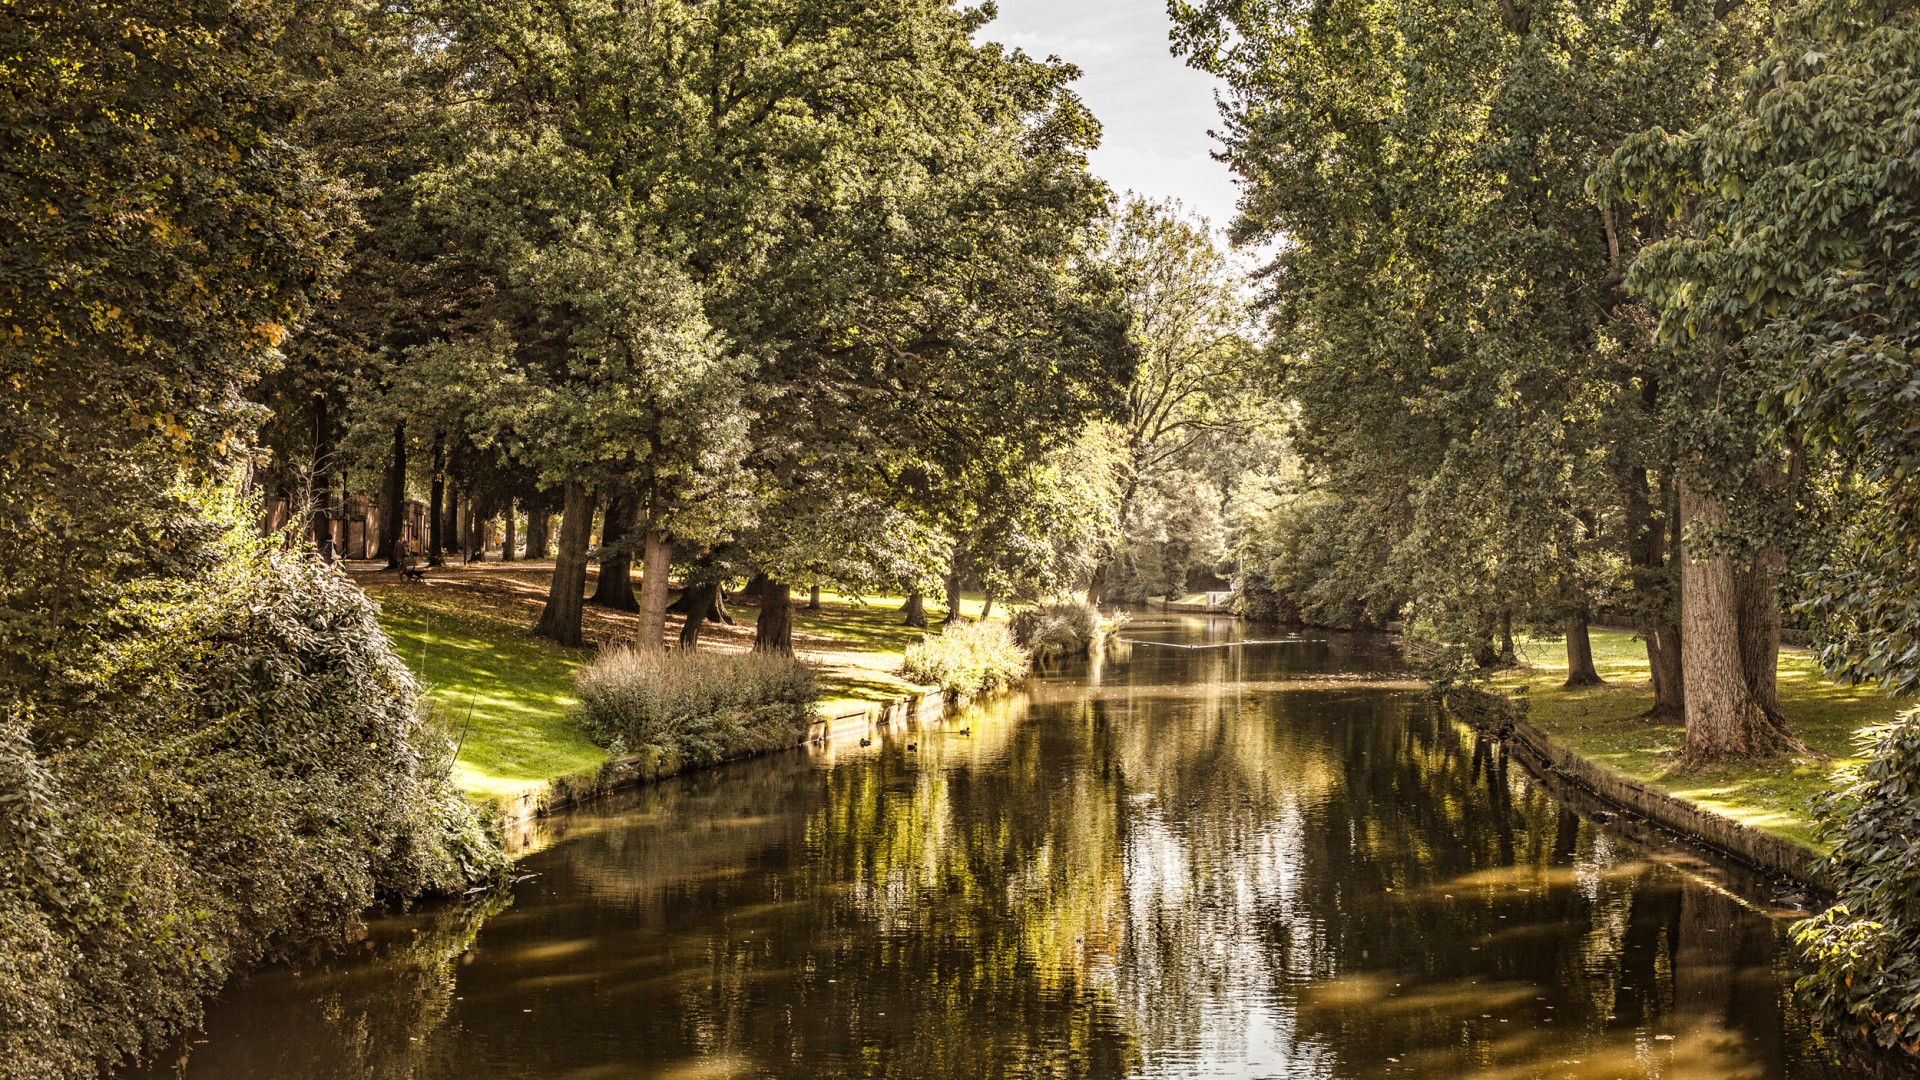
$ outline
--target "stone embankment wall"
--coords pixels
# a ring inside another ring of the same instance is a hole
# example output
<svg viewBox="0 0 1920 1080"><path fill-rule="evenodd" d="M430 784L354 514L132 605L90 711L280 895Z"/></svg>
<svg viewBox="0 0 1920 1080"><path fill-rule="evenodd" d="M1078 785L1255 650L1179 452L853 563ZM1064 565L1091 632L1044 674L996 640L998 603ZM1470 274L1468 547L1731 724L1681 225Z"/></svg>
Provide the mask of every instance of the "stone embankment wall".
<svg viewBox="0 0 1920 1080"><path fill-rule="evenodd" d="M1496 695L1476 690L1452 690L1445 694L1445 706L1457 716L1503 741L1537 773L1565 779L1619 811L1641 818L1771 876L1785 877L1830 892L1832 883L1814 868L1822 855L1811 848L1762 831L1610 771L1558 744L1545 732L1526 720L1510 702Z"/></svg>

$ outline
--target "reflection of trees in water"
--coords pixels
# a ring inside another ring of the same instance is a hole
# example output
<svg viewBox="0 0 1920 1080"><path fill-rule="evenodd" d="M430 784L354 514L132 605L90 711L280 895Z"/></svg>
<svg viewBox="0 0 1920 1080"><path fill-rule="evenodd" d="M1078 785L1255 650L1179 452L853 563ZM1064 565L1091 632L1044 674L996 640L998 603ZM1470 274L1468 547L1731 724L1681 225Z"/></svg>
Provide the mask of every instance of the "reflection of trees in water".
<svg viewBox="0 0 1920 1080"><path fill-rule="evenodd" d="M687 778L634 795L619 812L575 819L567 842L530 860L518 907L492 922L462 964L454 1003L451 965L473 931L453 924L375 965L285 995L284 1015L323 1002L324 1020L220 1075L399 1077L730 1074L829 1077L1123 1076L1261 1059L1261 1075L1561 1077L1775 1076L1747 1064L1806 1053L1798 1044L1776 1051L1782 981L1772 926L1720 893L1653 865L1556 804L1495 746L1431 712L1421 697L1298 677L1371 663L1320 644L1299 650L1140 651L1105 669L1099 694L1062 701L1046 686L1031 717L1010 706L971 713L968 737L928 730L837 761L771 760Z"/></svg>
<svg viewBox="0 0 1920 1080"><path fill-rule="evenodd" d="M1412 695L1277 693L1246 703L1194 699L1190 692L1162 704L1143 693L1130 720L1142 739L1121 749L1129 788L1153 791L1152 807L1128 821L1131 946L1124 962L1145 1056L1209 1050L1259 1008L1299 1072L1325 1067L1340 1076L1413 1075L1738 1076L1753 1063L1779 1060L1781 974L1773 924L1716 891L1729 907L1698 913L1692 954L1680 956L1682 875L1648 864L1565 809L1506 758L1503 748L1436 714ZM1710 1072L1694 1073L1707 1042L1674 1032L1676 975L1728 971L1741 996L1718 1023L1741 1041L1716 1043ZM1194 665L1230 693L1232 681L1273 675L1211 659Z"/></svg>
<svg viewBox="0 0 1920 1080"><path fill-rule="evenodd" d="M845 891L846 901L827 910L839 931L821 965L840 974L829 1015L812 1021L848 1057L856 1046L866 1064L848 1074L914 1076L1123 1075L1132 1056L1105 991L1121 914L1118 844L1119 812L1084 745L1100 737L1083 712L1052 725L1022 726L1007 714L974 715L970 741L922 739L918 758L891 747L876 767L834 770L809 823L805 875L812 889Z"/></svg>
<svg viewBox="0 0 1920 1080"><path fill-rule="evenodd" d="M536 859L546 890L575 902L543 910L539 926L501 925L466 978L469 1062L508 1059L520 1023L510 1006L584 967L593 984L566 988L569 1023L577 1029L620 1032L625 1045L646 1048L624 1067L669 1074L698 1060L730 1074L926 1077L1124 1075L1133 1059L1104 990L1123 909L1119 886L1119 814L1083 748L1090 719L1039 728L992 710L968 715L969 737L923 730L912 754L898 740L854 761L810 770L772 763L729 771L728 783L666 785L619 821ZM603 1042L545 1050L548 1073L603 1065ZM546 964L541 952L570 940L593 943L593 955ZM495 1025L476 1018L496 1000Z"/></svg>
<svg viewBox="0 0 1920 1080"><path fill-rule="evenodd" d="M223 995L230 1002L218 1012L219 1027L185 1058L196 1075L243 1077L308 1077L332 1080L406 1080L432 1072L445 1053L439 1038L454 1006L457 968L484 925L511 904L511 895L503 888L467 904L437 908L408 918L384 920L359 952L296 972L278 968L260 972ZM173 1070L160 1066L151 1075L167 1075Z"/></svg>
<svg viewBox="0 0 1920 1080"><path fill-rule="evenodd" d="M1418 713L1405 724L1349 724L1327 733L1340 743L1346 782L1309 811L1297 903L1309 912L1335 914L1276 941L1281 969L1308 982L1298 994L1300 1038L1337 1054L1340 1075L1367 1076L1398 1070L1429 1076L1778 1077L1781 978L1773 948L1776 926L1720 890L1637 860L1560 808L1493 746L1441 717Z"/></svg>
<svg viewBox="0 0 1920 1080"><path fill-rule="evenodd" d="M1262 926L1283 913L1296 885L1294 874L1303 840L1301 809L1337 780L1337 770L1322 752L1225 685L1211 700L1137 701L1133 713L1116 721L1118 770L1132 810L1127 831L1128 937L1121 965L1129 1012L1149 1066L1176 1068L1182 1063L1242 1059L1267 1025L1284 1027L1289 1018L1262 1003L1257 989L1271 980L1271 966Z"/></svg>

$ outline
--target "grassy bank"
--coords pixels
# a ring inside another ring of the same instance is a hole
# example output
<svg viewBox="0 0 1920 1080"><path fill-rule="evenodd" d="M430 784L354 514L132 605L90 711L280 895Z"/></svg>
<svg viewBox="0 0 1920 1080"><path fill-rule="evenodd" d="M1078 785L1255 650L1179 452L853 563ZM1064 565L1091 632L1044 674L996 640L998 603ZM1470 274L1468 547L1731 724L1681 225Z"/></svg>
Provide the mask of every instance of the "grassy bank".
<svg viewBox="0 0 1920 1080"><path fill-rule="evenodd" d="M510 798L562 776L591 772L606 760L606 752L585 737L569 718L575 669L594 652L558 647L528 634L543 604L551 563L493 563L431 571L422 582L406 582L364 567L353 576L382 607L381 622L442 713L465 732L455 778L465 790L481 798ZM898 598L858 599L825 593L820 610L808 610L806 594L795 596L794 631L796 652L819 669L823 715L836 716L926 689L898 676L902 652L924 632L901 625ZM750 647L756 610L749 604L734 604L735 625L709 624L701 647L740 650ZM631 641L636 617L589 606L584 630L595 646ZM963 599L962 612L977 617L981 600ZM929 616L938 621L945 609L929 604ZM669 623L669 635L678 634L678 619Z"/></svg>
<svg viewBox="0 0 1920 1080"><path fill-rule="evenodd" d="M582 654L530 636L515 612L485 601L484 594L436 583L405 585L371 581L364 586L381 605L381 623L442 714L464 731L454 777L464 790L481 797L511 797L556 777L594 771L608 756L575 727L565 713L573 703L572 678Z"/></svg>
<svg viewBox="0 0 1920 1080"><path fill-rule="evenodd" d="M1725 765L1690 771L1680 768L1685 736L1680 721L1642 719L1653 702L1644 645L1628 631L1594 631L1595 664L1607 685L1569 690L1562 687L1567 669L1562 642L1527 642L1521 648L1522 669L1497 680L1501 689L1524 689L1530 720L1563 746L1618 773L1780 837L1819 848L1810 808L1821 792L1833 786L1833 773L1857 762L1853 735L1862 728L1887 722L1905 707L1875 690L1834 685L1820 671L1810 651L1783 650L1779 667L1780 698L1795 735L1828 758L1789 758L1751 765Z"/></svg>

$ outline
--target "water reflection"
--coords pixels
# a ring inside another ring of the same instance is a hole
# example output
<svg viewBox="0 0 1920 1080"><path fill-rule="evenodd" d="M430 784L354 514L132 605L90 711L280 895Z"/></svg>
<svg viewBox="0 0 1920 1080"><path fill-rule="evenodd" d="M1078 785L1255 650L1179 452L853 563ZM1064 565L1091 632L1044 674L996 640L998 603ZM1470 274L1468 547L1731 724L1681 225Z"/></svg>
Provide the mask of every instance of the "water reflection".
<svg viewBox="0 0 1920 1080"><path fill-rule="evenodd" d="M1360 636L1194 650L1142 644L1098 669L1040 680L1027 696L862 750L841 743L814 756L762 761L644 791L616 808L569 819L567 839L525 862L535 876L494 907L381 923L363 949L323 968L258 975L220 1007L179 1071L190 1077L1266 1077L1813 1078L1840 1075L1790 1000L1781 925L1739 899L1740 882L1684 874L1637 842L1595 827L1400 681L1387 643ZM1128 637L1191 645L1231 639L1233 623L1131 627Z"/></svg>

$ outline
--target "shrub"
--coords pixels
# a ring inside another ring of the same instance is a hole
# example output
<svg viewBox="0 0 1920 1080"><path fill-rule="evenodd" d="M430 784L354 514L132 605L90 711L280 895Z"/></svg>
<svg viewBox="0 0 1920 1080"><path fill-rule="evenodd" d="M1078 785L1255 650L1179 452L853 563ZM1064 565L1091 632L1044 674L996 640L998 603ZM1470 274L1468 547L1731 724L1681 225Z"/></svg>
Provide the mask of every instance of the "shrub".
<svg viewBox="0 0 1920 1080"><path fill-rule="evenodd" d="M657 770L664 773L742 755L796 745L804 738L819 694L813 669L792 657L755 653L685 652L641 652L623 650L606 653L577 673L577 719L589 736L611 748L653 756Z"/></svg>
<svg viewBox="0 0 1920 1080"><path fill-rule="evenodd" d="M1016 642L1030 651L1037 661L1046 662L1064 658L1090 656L1100 648L1106 636L1106 629L1098 608L1084 603L1056 603L1022 610L1014 618L1010 627Z"/></svg>
<svg viewBox="0 0 1920 1080"><path fill-rule="evenodd" d="M1835 906L1796 927L1796 940L1812 964L1812 971L1798 983L1820 1012L1841 1029L1858 1034L1883 1047L1901 1046L1909 1053L1920 1053L1920 894L1920 709L1872 733L1867 761L1844 790L1828 797L1820 808L1833 849L1823 865L1838 887Z"/></svg>
<svg viewBox="0 0 1920 1080"><path fill-rule="evenodd" d="M905 650L901 672L906 678L919 683L938 686L947 693L970 696L1008 686L1024 678L1030 667L1031 655L1017 643L1005 623L991 621L950 623L940 634L928 636Z"/></svg>
<svg viewBox="0 0 1920 1080"><path fill-rule="evenodd" d="M300 955L343 938L378 900L454 891L505 869L498 846L448 780L452 747L416 707L417 687L378 626L372 603L338 571L256 550L234 554L193 578L144 585L116 614L123 631L84 670L69 673L80 690L70 695L15 696L0 731L0 846L0 1077L85 1076L155 1051L201 1016L201 1001L235 973L265 960Z"/></svg>

